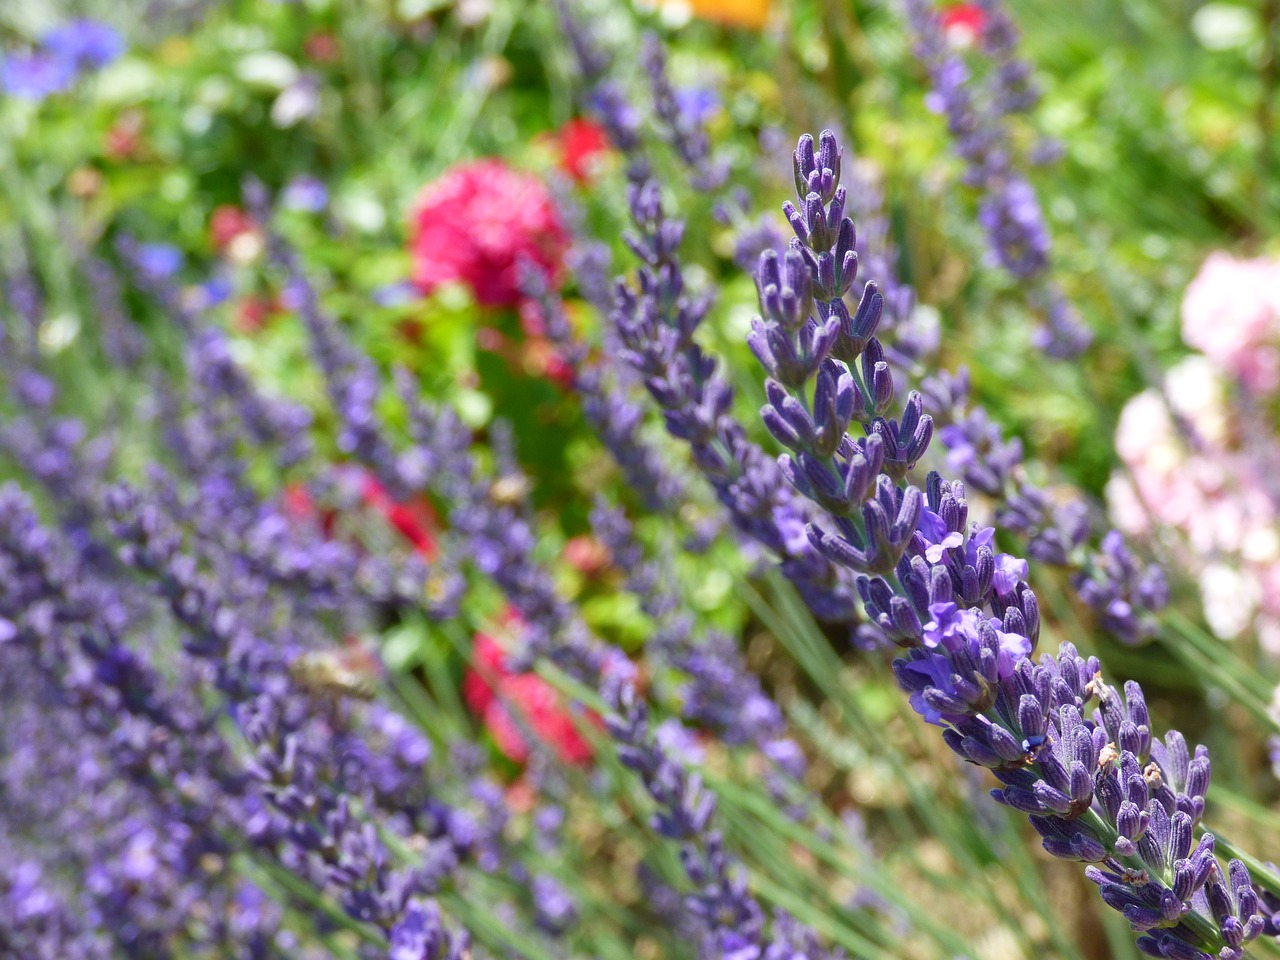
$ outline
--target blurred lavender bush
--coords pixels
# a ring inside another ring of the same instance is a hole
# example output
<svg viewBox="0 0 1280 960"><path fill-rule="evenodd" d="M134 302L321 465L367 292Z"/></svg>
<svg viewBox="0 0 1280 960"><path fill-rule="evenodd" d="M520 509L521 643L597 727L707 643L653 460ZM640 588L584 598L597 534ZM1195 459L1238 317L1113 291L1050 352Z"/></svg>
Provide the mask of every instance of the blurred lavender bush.
<svg viewBox="0 0 1280 960"><path fill-rule="evenodd" d="M1275 95L1280 16L1274 5L784 0L253 2L10 3L0 19L0 958L568 958L1246 958L1280 953L1280 700L1279 257Z"/></svg>

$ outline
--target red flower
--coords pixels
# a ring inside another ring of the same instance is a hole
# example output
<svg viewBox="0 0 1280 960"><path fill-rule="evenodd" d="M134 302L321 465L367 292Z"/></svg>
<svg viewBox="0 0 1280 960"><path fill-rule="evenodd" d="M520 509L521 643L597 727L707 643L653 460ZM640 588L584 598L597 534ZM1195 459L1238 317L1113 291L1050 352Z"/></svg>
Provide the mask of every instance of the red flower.
<svg viewBox="0 0 1280 960"><path fill-rule="evenodd" d="M491 682L497 684L508 675L506 669L506 654L495 638L483 633L476 633L473 639L472 657L477 666L468 669L463 682L463 697L468 708L477 715L484 716L495 697Z"/></svg>
<svg viewBox="0 0 1280 960"><path fill-rule="evenodd" d="M608 568L611 562L610 551L601 541L588 533L571 538L565 545L563 552L564 559L570 566L589 577L597 576Z"/></svg>
<svg viewBox="0 0 1280 960"><path fill-rule="evenodd" d="M132 109L123 112L113 123L104 136L104 152L109 159L116 161L124 161L132 159L139 153L143 143L144 116L140 111Z"/></svg>
<svg viewBox="0 0 1280 960"><path fill-rule="evenodd" d="M421 497L405 502L395 501L377 479L371 474L365 474L361 486L361 496L364 503L382 514L389 524L405 537L426 560L433 561L437 555L437 548L432 531L436 524L435 514L428 502Z"/></svg>
<svg viewBox="0 0 1280 960"><path fill-rule="evenodd" d="M436 518L430 504L422 497L402 502L394 499L374 476L357 468L351 468L354 472L354 479L358 484L363 505L379 513L395 529L428 561L434 561L439 553L433 533L436 527ZM317 522L325 536L332 536L337 516L331 511L320 511L306 487L298 484L292 484L285 487L282 493L282 504L287 515L301 522Z"/></svg>
<svg viewBox="0 0 1280 960"><path fill-rule="evenodd" d="M524 369L532 376L544 377L566 389L572 388L576 377L576 372L573 366L565 360L554 344L542 337L535 337L525 341L521 349L521 358Z"/></svg>
<svg viewBox="0 0 1280 960"><path fill-rule="evenodd" d="M330 510L320 510L307 487L299 483L291 483L282 490L281 499L285 515L301 524L314 525L326 537L332 537L337 516Z"/></svg>
<svg viewBox="0 0 1280 960"><path fill-rule="evenodd" d="M530 729L539 740L551 747L564 762L574 764L587 763L592 757L591 747L578 732L573 716L562 704L555 690L545 680L533 673L515 674L510 671L505 652L497 640L487 634L477 633L474 638L473 655L476 667L468 670L463 682L463 698L469 709L480 717L501 752L516 763L524 763L529 757L529 748L524 738L524 729ZM518 618L508 614L508 622L518 623Z"/></svg>
<svg viewBox="0 0 1280 960"><path fill-rule="evenodd" d="M324 31L318 31L307 36L303 43L303 52L306 57L317 63L328 64L336 62L341 54L341 49L338 39L331 33Z"/></svg>
<svg viewBox="0 0 1280 960"><path fill-rule="evenodd" d="M527 726L539 740L553 749L563 762L571 764L584 764L592 758L592 749L579 733L572 716L561 704L556 691L544 680L535 674L522 674L504 678L499 687L500 699L495 699L485 712L485 723L501 751L512 760L522 763L528 760L529 751L521 726ZM522 720L516 721L508 710L508 703Z"/></svg>
<svg viewBox="0 0 1280 960"><path fill-rule="evenodd" d="M569 239L550 195L539 179L511 169L496 159L485 159L453 168L421 190L411 213L410 238L414 283L427 295L446 282L463 282L471 288L480 303L489 306L517 306L521 301L518 264L526 259L556 278Z"/></svg>
<svg viewBox="0 0 1280 960"><path fill-rule="evenodd" d="M238 236L256 231L256 225L252 218L242 209L233 205L226 204L216 207L210 218L209 233L212 245L220 252L225 250Z"/></svg>
<svg viewBox="0 0 1280 960"><path fill-rule="evenodd" d="M286 486L282 492L282 502L286 515L298 520L309 521L315 519L317 513L315 504L310 492L303 484L293 483Z"/></svg>
<svg viewBox="0 0 1280 960"><path fill-rule="evenodd" d="M610 145L604 129L590 119L576 118L568 121L559 131L557 135L560 151L559 167L578 183L584 183L591 179L598 170L601 159L608 152Z"/></svg>
<svg viewBox="0 0 1280 960"><path fill-rule="evenodd" d="M961 3L950 7L942 12L941 21L945 35L952 45L966 47L974 45L985 26L986 18L984 11L975 4Z"/></svg>
<svg viewBox="0 0 1280 960"><path fill-rule="evenodd" d="M246 295L237 302L233 323L236 331L247 334L253 334L263 330L270 318L278 312L278 306L272 298L252 295Z"/></svg>

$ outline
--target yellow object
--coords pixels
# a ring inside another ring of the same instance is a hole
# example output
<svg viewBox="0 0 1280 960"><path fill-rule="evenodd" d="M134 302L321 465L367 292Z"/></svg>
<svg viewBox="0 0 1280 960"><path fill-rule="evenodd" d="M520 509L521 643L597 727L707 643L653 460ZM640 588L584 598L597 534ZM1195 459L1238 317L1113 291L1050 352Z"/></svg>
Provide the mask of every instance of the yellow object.
<svg viewBox="0 0 1280 960"><path fill-rule="evenodd" d="M767 20L771 0L676 0L686 3L696 17L728 24L758 29L762 28Z"/></svg>

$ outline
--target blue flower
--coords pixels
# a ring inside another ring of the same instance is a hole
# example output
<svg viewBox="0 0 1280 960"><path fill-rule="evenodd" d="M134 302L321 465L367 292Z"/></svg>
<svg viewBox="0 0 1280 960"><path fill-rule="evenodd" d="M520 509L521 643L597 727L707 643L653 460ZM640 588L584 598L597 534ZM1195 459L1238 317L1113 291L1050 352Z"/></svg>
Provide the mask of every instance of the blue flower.
<svg viewBox="0 0 1280 960"><path fill-rule="evenodd" d="M114 28L102 22L88 19L78 19L57 27L46 34L43 40L43 48L74 69L99 69L108 65L120 57L125 49L124 39Z"/></svg>
<svg viewBox="0 0 1280 960"><path fill-rule="evenodd" d="M385 307L396 307L408 304L419 298L419 293L414 285L406 281L402 281L380 286L373 291L372 298L377 305Z"/></svg>
<svg viewBox="0 0 1280 960"><path fill-rule="evenodd" d="M1027 561L1008 554L1001 553L996 555L993 585L996 592L1002 598L1008 597L1016 587L1018 582L1028 577L1029 569Z"/></svg>
<svg viewBox="0 0 1280 960"><path fill-rule="evenodd" d="M75 83L81 70L101 68L118 58L126 48L123 39L112 27L97 21L85 19L73 21L55 28L45 35L39 49L28 53L11 55L0 61L0 87L12 96L38 102L53 94L65 92Z"/></svg>
<svg viewBox="0 0 1280 960"><path fill-rule="evenodd" d="M924 639L926 646L933 647L941 646L950 652L954 652L965 637L965 632L975 614L970 610L961 611L956 603L947 601L930 604L929 611L933 619L924 625Z"/></svg>
<svg viewBox="0 0 1280 960"><path fill-rule="evenodd" d="M921 675L929 680L929 686L950 695L956 695L957 691L954 684L952 665L948 657L940 654L932 654L925 658L914 660L904 668L908 671ZM909 697L910 706L928 723L943 726L942 713L927 703L923 688L912 692Z"/></svg>
<svg viewBox="0 0 1280 960"><path fill-rule="evenodd" d="M136 255L136 265L152 279L164 279L172 276L180 270L184 261L182 253L172 245L160 243L139 244Z"/></svg>
<svg viewBox="0 0 1280 960"><path fill-rule="evenodd" d="M321 212L327 206L329 198L327 187L321 180L313 176L303 175L291 179L283 191L282 200L285 207L291 210L313 213Z"/></svg>
<svg viewBox="0 0 1280 960"><path fill-rule="evenodd" d="M1032 650L1031 640L1021 634L1004 632L1002 620L992 617L988 621L999 641L999 651L997 659L997 673L1002 680L1012 675L1016 666L1019 662L1028 658Z"/></svg>
<svg viewBox="0 0 1280 960"><path fill-rule="evenodd" d="M942 558L945 550L964 544L964 535L957 531L949 531L946 524L938 514L926 505L922 511L917 531L926 542L925 557L931 563L938 563Z"/></svg>
<svg viewBox="0 0 1280 960"><path fill-rule="evenodd" d="M720 101L715 91L709 88L689 87L676 89L675 96L681 114L690 124L702 124L720 108Z"/></svg>
<svg viewBox="0 0 1280 960"><path fill-rule="evenodd" d="M0 85L8 94L21 99L40 101L53 94L63 92L70 88L77 76L74 65L61 58L42 51L13 55L0 60Z"/></svg>

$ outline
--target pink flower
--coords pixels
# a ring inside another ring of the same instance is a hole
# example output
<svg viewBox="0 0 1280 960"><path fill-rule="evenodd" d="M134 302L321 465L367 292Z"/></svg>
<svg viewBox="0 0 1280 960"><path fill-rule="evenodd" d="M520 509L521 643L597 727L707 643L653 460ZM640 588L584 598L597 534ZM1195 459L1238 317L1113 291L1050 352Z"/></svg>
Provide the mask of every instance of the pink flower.
<svg viewBox="0 0 1280 960"><path fill-rule="evenodd" d="M1280 656L1280 530L1280 520L1267 486L1267 464L1247 442L1248 432L1233 431L1224 382L1230 373L1206 356L1191 355L1166 373L1166 396L1173 413L1196 426L1196 443L1189 442L1160 393L1151 389L1132 398L1124 407L1116 433L1116 450L1128 471L1114 474L1106 490L1117 527L1138 534L1179 534L1174 541L1183 567L1197 577L1206 619L1217 636L1231 638L1253 628L1267 651Z"/></svg>
<svg viewBox="0 0 1280 960"><path fill-rule="evenodd" d="M941 21L945 36L952 46L964 48L975 44L985 25L986 15L980 7L971 3L961 3L949 7L942 12Z"/></svg>
<svg viewBox="0 0 1280 960"><path fill-rule="evenodd" d="M526 259L555 278L560 274L562 258L569 240L549 192L537 178L511 169L497 159L487 159L454 167L422 189L411 211L410 240L414 283L427 295L444 283L459 282L469 286L481 305L516 307L522 300L519 281L519 263Z"/></svg>
<svg viewBox="0 0 1280 960"><path fill-rule="evenodd" d="M1182 308L1182 335L1186 343L1202 352L1239 380L1247 389L1266 393L1280 386L1280 260L1266 259L1239 260L1223 252L1214 252L1208 258L1185 292Z"/></svg>
<svg viewBox="0 0 1280 960"><path fill-rule="evenodd" d="M550 684L534 673L515 673L511 671L506 652L498 640L488 634L476 633L473 642L473 656L476 667L468 670L463 682L463 697L469 709L480 717L501 752L516 763L524 763L529 757L529 747L524 738L524 728L528 729L542 742L553 749L564 763L587 764L593 757L591 746L579 733L573 717ZM513 612L506 616L507 626L519 627L519 619ZM599 718L589 713L588 718L598 724ZM512 709L520 719L512 717Z"/></svg>

